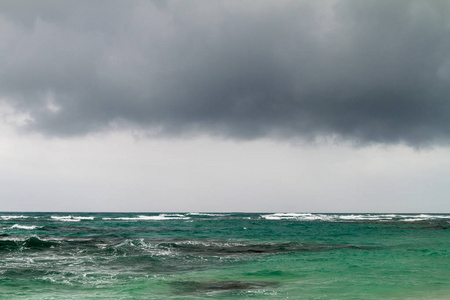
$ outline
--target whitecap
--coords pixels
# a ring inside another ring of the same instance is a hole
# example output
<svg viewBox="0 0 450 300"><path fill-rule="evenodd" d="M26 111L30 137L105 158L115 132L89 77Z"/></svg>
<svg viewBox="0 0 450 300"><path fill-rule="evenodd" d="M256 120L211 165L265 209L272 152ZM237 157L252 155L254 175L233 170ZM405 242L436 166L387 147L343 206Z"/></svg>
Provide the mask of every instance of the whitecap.
<svg viewBox="0 0 450 300"><path fill-rule="evenodd" d="M75 222L79 222L80 220L81 219L76 219L69 215L70 216L51 216L51 219L58 220L58 221Z"/></svg>
<svg viewBox="0 0 450 300"><path fill-rule="evenodd" d="M261 217L269 220L273 220L290 219L295 219L303 216L310 215L312 214L307 214L289 213L275 213L274 214L266 215L262 215Z"/></svg>
<svg viewBox="0 0 450 300"><path fill-rule="evenodd" d="M88 216L73 216L70 215L66 216L51 216L51 218L56 220L63 221L71 221L76 222L82 220L94 220L94 217L92 216L86 217Z"/></svg>
<svg viewBox="0 0 450 300"><path fill-rule="evenodd" d="M402 214L404 215L395 215L395 219L399 220L400 221L410 222L417 221L433 220L438 219L446 219L450 218L450 215L440 215L420 214L416 214L406 215Z"/></svg>
<svg viewBox="0 0 450 300"><path fill-rule="evenodd" d="M38 228L43 228L35 225L31 225L29 226L16 224L12 226L11 225L11 229L17 229L32 230Z"/></svg>
<svg viewBox="0 0 450 300"><path fill-rule="evenodd" d="M267 220L284 220L307 221L312 221L316 220L333 222L346 221L380 221L401 220L423 218L421 219L437 218L442 217L446 218L446 216L418 215L408 215L386 214L323 214L301 213L276 213L270 214L261 215L261 217Z"/></svg>
<svg viewBox="0 0 450 300"><path fill-rule="evenodd" d="M379 220L384 219L380 216L376 215L340 215L339 214L338 219L347 220Z"/></svg>
<svg viewBox="0 0 450 300"><path fill-rule="evenodd" d="M94 217L86 217L80 216L77 216L73 217L73 219L82 220L94 220Z"/></svg>
<svg viewBox="0 0 450 300"><path fill-rule="evenodd" d="M29 216L19 215L3 215L5 216L0 216L3 220L18 219L22 219L29 218Z"/></svg>
<svg viewBox="0 0 450 300"><path fill-rule="evenodd" d="M127 221L154 220L158 221L161 220L173 220L171 219L186 220L191 218L184 215L178 214L159 214L161 215L152 216L140 215L136 217L127 217L107 218L101 218L104 220L123 220Z"/></svg>
<svg viewBox="0 0 450 300"><path fill-rule="evenodd" d="M188 214L188 215L197 216L204 216L219 217L226 216L225 214L213 213L203 213L195 212L191 212L189 213Z"/></svg>
<svg viewBox="0 0 450 300"><path fill-rule="evenodd" d="M58 219L56 220L65 219L70 219L73 217L70 215L68 216L51 216L52 219Z"/></svg>
<svg viewBox="0 0 450 300"><path fill-rule="evenodd" d="M320 220L329 219L329 216L317 214L319 215L317 215L309 213L276 213L272 214L266 215L261 215L262 218L269 220Z"/></svg>

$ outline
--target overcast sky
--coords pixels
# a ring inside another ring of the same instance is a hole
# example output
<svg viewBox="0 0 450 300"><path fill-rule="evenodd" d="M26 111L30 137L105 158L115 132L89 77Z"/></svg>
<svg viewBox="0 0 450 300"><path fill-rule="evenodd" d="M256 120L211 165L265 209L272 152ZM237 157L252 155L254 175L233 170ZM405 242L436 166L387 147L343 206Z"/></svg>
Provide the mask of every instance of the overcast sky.
<svg viewBox="0 0 450 300"><path fill-rule="evenodd" d="M188 211L319 212L450 212L450 2L437 0L299 1L278 0L202 1L82 1L41 1L0 0L0 211Z"/></svg>

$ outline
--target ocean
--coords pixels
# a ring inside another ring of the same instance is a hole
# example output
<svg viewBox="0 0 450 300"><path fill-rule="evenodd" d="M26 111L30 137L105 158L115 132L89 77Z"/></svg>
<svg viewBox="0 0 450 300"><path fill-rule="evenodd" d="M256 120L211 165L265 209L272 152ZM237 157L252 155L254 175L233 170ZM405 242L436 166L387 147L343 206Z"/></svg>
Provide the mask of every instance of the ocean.
<svg viewBox="0 0 450 300"><path fill-rule="evenodd" d="M450 299L450 214L320 214L298 213L32 213L0 213L0 299L281 299Z"/></svg>

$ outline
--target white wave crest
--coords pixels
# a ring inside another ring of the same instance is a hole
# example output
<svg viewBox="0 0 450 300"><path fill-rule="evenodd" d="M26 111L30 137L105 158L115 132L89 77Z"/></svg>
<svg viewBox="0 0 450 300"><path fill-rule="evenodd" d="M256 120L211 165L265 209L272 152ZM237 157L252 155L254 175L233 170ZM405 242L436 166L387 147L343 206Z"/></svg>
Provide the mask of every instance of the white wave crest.
<svg viewBox="0 0 450 300"><path fill-rule="evenodd" d="M226 216L225 214L213 213L201 213L195 212L191 212L189 213L188 214L188 215L197 216L202 216L219 217Z"/></svg>
<svg viewBox="0 0 450 300"><path fill-rule="evenodd" d="M18 219L24 219L29 218L29 216L19 215L3 215L5 216L0 216L3 220Z"/></svg>
<svg viewBox="0 0 450 300"><path fill-rule="evenodd" d="M94 220L94 217L92 216L86 217L88 216L74 216L68 215L70 216L51 216L51 218L55 220L62 221L77 222L83 220Z"/></svg>
<svg viewBox="0 0 450 300"><path fill-rule="evenodd" d="M17 229L32 230L38 228L43 228L35 225L31 225L29 226L16 224L12 226L11 225L11 229Z"/></svg>
<svg viewBox="0 0 450 300"><path fill-rule="evenodd" d="M58 221L73 222L79 222L80 220L81 219L73 218L73 217L69 215L70 216L51 216L51 219L58 220Z"/></svg>
<svg viewBox="0 0 450 300"><path fill-rule="evenodd" d="M178 214L161 214L156 216L152 216L140 215L136 217L122 217L112 218L106 217L101 219L106 220L124 220L128 221L145 220L171 220L173 219L186 220L191 218L184 215Z"/></svg>
<svg viewBox="0 0 450 300"><path fill-rule="evenodd" d="M450 215L441 215L419 214L322 214L300 213L275 213L273 214L269 214L261 215L261 217L267 220L284 220L307 221L311 221L315 220L336 222L343 221L402 221L406 222L421 221L436 219L450 219Z"/></svg>
<svg viewBox="0 0 450 300"><path fill-rule="evenodd" d="M71 217L74 219L81 220L94 220L94 217L86 217L80 216Z"/></svg>
<svg viewBox="0 0 450 300"><path fill-rule="evenodd" d="M268 220L327 220L331 217L326 215L321 214L301 213L277 213L273 214L267 215L262 215L261 217Z"/></svg>

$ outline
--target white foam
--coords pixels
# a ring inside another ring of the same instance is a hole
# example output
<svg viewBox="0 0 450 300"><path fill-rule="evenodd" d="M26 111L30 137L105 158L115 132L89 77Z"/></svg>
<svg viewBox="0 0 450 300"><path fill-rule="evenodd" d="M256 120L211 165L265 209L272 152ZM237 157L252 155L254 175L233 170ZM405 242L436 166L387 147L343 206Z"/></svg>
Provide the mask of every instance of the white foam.
<svg viewBox="0 0 450 300"><path fill-rule="evenodd" d="M434 218L434 216L426 214L421 214L417 217L424 218Z"/></svg>
<svg viewBox="0 0 450 300"><path fill-rule="evenodd" d="M423 214L419 214L417 215L395 215L395 218L401 221L411 222L414 221L420 221L438 219L449 219L450 217L450 215L435 215Z"/></svg>
<svg viewBox="0 0 450 300"><path fill-rule="evenodd" d="M216 217L225 216L225 214L211 213L206 213L190 212L192 213L188 213L188 215L197 216L207 216Z"/></svg>
<svg viewBox="0 0 450 300"><path fill-rule="evenodd" d="M381 216L375 215L336 215L336 219L347 220L379 220L386 219Z"/></svg>
<svg viewBox="0 0 450 300"><path fill-rule="evenodd" d="M71 222L78 222L82 219L73 218L73 217L69 215L70 216L51 216L52 219L60 221Z"/></svg>
<svg viewBox="0 0 450 300"><path fill-rule="evenodd" d="M52 219L58 219L56 220L65 219L70 219L73 217L70 215L68 216L51 216Z"/></svg>
<svg viewBox="0 0 450 300"><path fill-rule="evenodd" d="M215 241L211 241L191 240L188 240L184 241L174 242L174 244L179 245L192 245L196 246L213 247L219 247L224 248L228 247L230 248L232 247L245 246L249 245L247 243L237 242L230 241L230 242Z"/></svg>
<svg viewBox="0 0 450 300"><path fill-rule="evenodd" d="M309 215L311 214L306 214L288 213L273 213L275 214L266 215L262 215L263 218L271 220L290 219L294 219L305 215Z"/></svg>
<svg viewBox="0 0 450 300"><path fill-rule="evenodd" d="M408 222L435 219L449 219L450 215L440 215L418 214L414 215L394 214L353 214L349 215L329 214L331 215L325 214L297 213L274 213L276 214L261 215L261 217L267 220L284 220L307 221L317 220L326 221L336 222L343 221L389 221L393 220L398 221L404 221Z"/></svg>
<svg viewBox="0 0 450 300"><path fill-rule="evenodd" d="M101 218L104 220L124 220L128 221L145 220L170 220L175 219L186 220L191 218L184 215L176 214L159 214L161 215L153 216L148 216L142 215L135 217L127 217L107 218Z"/></svg>
<svg viewBox="0 0 450 300"><path fill-rule="evenodd" d="M142 250L146 251L154 255L160 255L164 256L169 255L173 255L173 251L170 249L160 249L157 244L155 244L147 242L143 239L139 239L133 240L128 239L118 245L112 246L117 249L123 247L127 247L138 248ZM107 244L97 244L97 246L101 249L105 249L107 246Z"/></svg>
<svg viewBox="0 0 450 300"><path fill-rule="evenodd" d="M75 216L77 217L73 217L73 219L82 220L94 220L94 217L89 217Z"/></svg>
<svg viewBox="0 0 450 300"><path fill-rule="evenodd" d="M11 226L11 229L19 229L32 230L38 228L42 228L35 225L28 226L24 225L14 224L16 225Z"/></svg>
<svg viewBox="0 0 450 300"><path fill-rule="evenodd" d="M317 214L317 215L309 213L276 213L274 214L266 215L262 215L261 217L268 220L316 220L327 219L328 217L329 216L323 215Z"/></svg>
<svg viewBox="0 0 450 300"><path fill-rule="evenodd" d="M75 222L83 220L94 220L94 217L90 216L91 217L78 216L74 216L68 215L70 216L51 216L51 218L56 220L63 221L70 221Z"/></svg>
<svg viewBox="0 0 450 300"><path fill-rule="evenodd" d="M450 215L444 215L446 216L442 215L433 216L436 218L449 219L450 219Z"/></svg>
<svg viewBox="0 0 450 300"><path fill-rule="evenodd" d="M29 218L29 216L19 215L7 215L3 216L0 216L3 220L18 219L22 219Z"/></svg>

